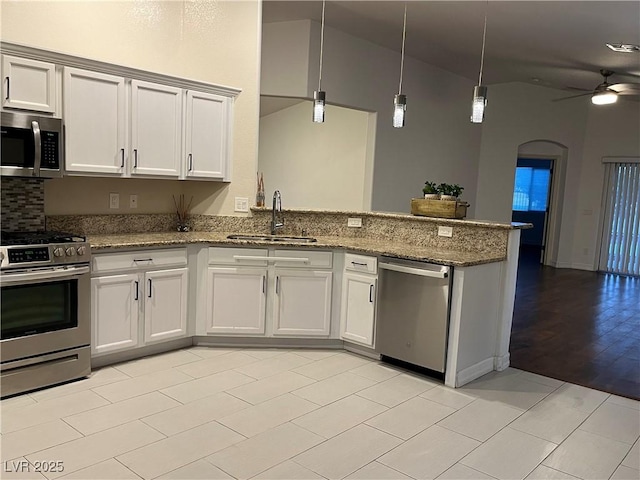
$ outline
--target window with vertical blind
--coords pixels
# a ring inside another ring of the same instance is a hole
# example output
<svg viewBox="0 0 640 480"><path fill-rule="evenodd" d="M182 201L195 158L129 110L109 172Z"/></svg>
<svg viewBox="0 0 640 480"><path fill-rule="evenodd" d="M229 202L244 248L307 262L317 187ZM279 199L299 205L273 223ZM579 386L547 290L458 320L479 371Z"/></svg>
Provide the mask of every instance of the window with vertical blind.
<svg viewBox="0 0 640 480"><path fill-rule="evenodd" d="M546 211L550 178L550 168L543 168L523 167L517 166L516 171L512 210L517 211Z"/></svg>
<svg viewBox="0 0 640 480"><path fill-rule="evenodd" d="M599 269L608 272L629 275L640 276L640 158L620 158L611 157L602 159L605 164L605 179L604 220Z"/></svg>

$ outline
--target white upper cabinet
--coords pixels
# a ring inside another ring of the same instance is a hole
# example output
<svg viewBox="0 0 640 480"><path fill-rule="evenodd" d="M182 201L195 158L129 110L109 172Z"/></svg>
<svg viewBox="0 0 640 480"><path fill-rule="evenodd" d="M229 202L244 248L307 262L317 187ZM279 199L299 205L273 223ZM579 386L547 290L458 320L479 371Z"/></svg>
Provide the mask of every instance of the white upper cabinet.
<svg viewBox="0 0 640 480"><path fill-rule="evenodd" d="M55 65L51 63L6 55L2 55L2 88L3 108L19 109L52 114L56 112L56 84Z"/></svg>
<svg viewBox="0 0 640 480"><path fill-rule="evenodd" d="M229 156L231 99L223 96L192 91L188 91L186 97L186 133L185 142L186 178L207 178L223 180L229 180Z"/></svg>
<svg viewBox="0 0 640 480"><path fill-rule="evenodd" d="M125 78L73 68L65 67L63 82L63 113L65 124L66 153L65 158L67 173L122 174L125 170L126 136L126 107Z"/></svg>
<svg viewBox="0 0 640 480"><path fill-rule="evenodd" d="M182 127L182 89L174 87L133 80L132 85L131 138L131 172L133 176L142 175L172 177L178 178L180 170Z"/></svg>

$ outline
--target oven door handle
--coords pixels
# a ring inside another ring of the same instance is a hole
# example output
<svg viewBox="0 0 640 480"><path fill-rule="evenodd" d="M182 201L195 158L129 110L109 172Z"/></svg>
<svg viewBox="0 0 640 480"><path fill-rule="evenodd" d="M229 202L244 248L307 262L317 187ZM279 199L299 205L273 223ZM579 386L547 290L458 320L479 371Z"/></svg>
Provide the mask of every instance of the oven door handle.
<svg viewBox="0 0 640 480"><path fill-rule="evenodd" d="M90 266L81 266L79 267L69 267L57 269L48 269L28 272L16 273L5 273L0 276L0 286L12 285L43 280L45 281L76 277L90 273Z"/></svg>

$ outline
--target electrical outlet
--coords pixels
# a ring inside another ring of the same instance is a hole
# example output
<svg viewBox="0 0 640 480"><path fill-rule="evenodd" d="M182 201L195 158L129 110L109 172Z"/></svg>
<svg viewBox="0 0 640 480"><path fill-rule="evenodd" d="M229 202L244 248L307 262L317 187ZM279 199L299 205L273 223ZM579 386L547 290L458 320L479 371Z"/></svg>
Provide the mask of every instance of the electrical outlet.
<svg viewBox="0 0 640 480"><path fill-rule="evenodd" d="M452 237L453 230L452 227L442 226L438 226L438 236L447 237Z"/></svg>
<svg viewBox="0 0 640 480"><path fill-rule="evenodd" d="M136 209L138 206L138 198L136 194L131 194L129 198L130 199L129 206L132 209Z"/></svg>
<svg viewBox="0 0 640 480"><path fill-rule="evenodd" d="M249 202L247 197L235 197L235 206L234 211L237 212L246 212L250 211L248 206Z"/></svg>
<svg viewBox="0 0 640 480"><path fill-rule="evenodd" d="M110 193L109 196L109 208L112 209L119 209L119 193Z"/></svg>
<svg viewBox="0 0 640 480"><path fill-rule="evenodd" d="M347 226L350 227L362 227L362 218L356 217L350 217L349 219L348 217L348 222Z"/></svg>

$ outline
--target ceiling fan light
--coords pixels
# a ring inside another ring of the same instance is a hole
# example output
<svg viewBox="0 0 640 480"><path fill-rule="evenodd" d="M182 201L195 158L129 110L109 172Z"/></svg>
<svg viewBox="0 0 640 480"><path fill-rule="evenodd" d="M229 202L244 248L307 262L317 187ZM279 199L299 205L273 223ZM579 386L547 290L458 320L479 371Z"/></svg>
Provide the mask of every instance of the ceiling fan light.
<svg viewBox="0 0 640 480"><path fill-rule="evenodd" d="M487 102L487 87L480 85L474 87L471 118L470 118L472 123L482 123L484 117L484 113Z"/></svg>
<svg viewBox="0 0 640 480"><path fill-rule="evenodd" d="M605 90L601 92L594 93L591 99L592 104L597 105L606 105L616 103L618 95L617 93L611 90Z"/></svg>

